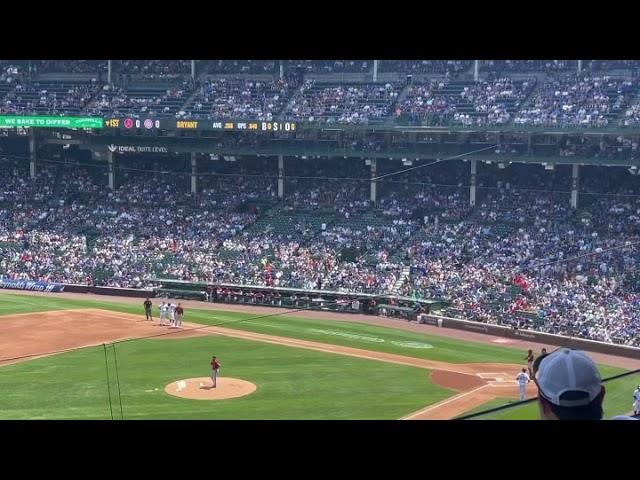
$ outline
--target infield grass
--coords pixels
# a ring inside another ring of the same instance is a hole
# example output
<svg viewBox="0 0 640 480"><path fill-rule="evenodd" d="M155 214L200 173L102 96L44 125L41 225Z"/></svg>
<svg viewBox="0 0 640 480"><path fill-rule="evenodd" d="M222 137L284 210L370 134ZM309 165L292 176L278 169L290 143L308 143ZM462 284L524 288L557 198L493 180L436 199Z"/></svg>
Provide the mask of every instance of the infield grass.
<svg viewBox="0 0 640 480"><path fill-rule="evenodd" d="M119 387L116 382L114 353L108 347L106 365L104 347L94 347L11 365L0 368L0 381L3 393L0 397L0 419L111 419L109 397L115 418L120 418L120 397L124 419L395 419L429 404L445 399L455 393L430 383L427 370L239 339L207 336L177 340L144 340L116 344ZM178 398L164 393L164 386L176 380L209 375L209 361L212 355L218 355L223 361L222 375L251 381L257 385L257 391L245 397L212 402Z"/></svg>

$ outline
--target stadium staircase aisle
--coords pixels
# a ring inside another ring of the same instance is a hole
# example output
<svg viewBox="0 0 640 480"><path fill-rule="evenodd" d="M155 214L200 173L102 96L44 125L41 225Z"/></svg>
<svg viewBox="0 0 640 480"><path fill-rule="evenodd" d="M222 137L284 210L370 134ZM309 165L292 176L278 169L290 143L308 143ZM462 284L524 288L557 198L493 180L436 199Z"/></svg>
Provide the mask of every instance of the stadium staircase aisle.
<svg viewBox="0 0 640 480"><path fill-rule="evenodd" d="M281 111L276 115L280 118L285 119L287 118L287 113L290 112L297 98L304 96L305 88L305 83L301 82L300 86L295 89L291 93L290 97Z"/></svg>
<svg viewBox="0 0 640 480"><path fill-rule="evenodd" d="M283 206L279 205L267 211L250 226L243 231L253 234L263 234L269 232L278 235L291 235L293 238L301 236L300 228L309 229L314 236L320 233L323 222L328 226L332 224L335 218L334 213L318 212L286 211Z"/></svg>
<svg viewBox="0 0 640 480"><path fill-rule="evenodd" d="M294 99L302 97L307 99L320 98L325 91L340 88L346 91L351 87L360 87L364 88L373 87L383 87L387 82L355 82L351 83L337 82L325 82L316 82L307 88L298 90L291 98L286 109L282 110L283 115L290 111ZM388 121L389 117L393 112L397 101L397 96L392 102L387 103L388 98L382 97L376 98L373 94L369 97L366 96L354 98L351 106L358 105L353 111L362 111L363 107L368 106L383 106L388 104L388 113L383 117L377 118L373 117L369 118L369 124L379 124ZM325 115L318 115L318 118L326 119L330 117L339 117L343 114L349 113L349 108L346 103L335 102L338 104L336 109ZM396 83L391 84L398 90L400 85Z"/></svg>
<svg viewBox="0 0 640 480"><path fill-rule="evenodd" d="M180 90L184 87L180 85L172 84L161 85L149 84L143 84L137 85L133 84L126 87L125 91L126 97L142 100L160 99L160 102L153 102L153 107L160 110L160 113L164 115L172 115L182 108L184 103L183 98L169 95L167 91Z"/></svg>
<svg viewBox="0 0 640 480"><path fill-rule="evenodd" d="M614 124L616 121L624 118L626 110L638 100L638 88L634 85L627 94L621 100L620 104L615 108L616 99L623 95L614 87L608 87L605 92L609 98L612 105L612 107L609 113L605 115L610 124Z"/></svg>
<svg viewBox="0 0 640 480"><path fill-rule="evenodd" d="M198 83L195 87L191 93L181 105L176 112L182 112L189 113L189 106L194 105L196 97L200 94L201 90L201 83Z"/></svg>
<svg viewBox="0 0 640 480"><path fill-rule="evenodd" d="M397 97L392 109L391 108L392 115L395 110L395 106L401 104L406 98L409 92L411 85L412 84L409 84L402 88Z"/></svg>
<svg viewBox="0 0 640 480"><path fill-rule="evenodd" d="M543 81L537 81L533 88L522 102L518 111L518 112L523 109L530 107L533 100L544 83ZM513 120L512 118L509 124L512 124Z"/></svg>
<svg viewBox="0 0 640 480"><path fill-rule="evenodd" d="M526 96L517 108L513 108L513 110L508 110L511 116L510 115L509 121L505 123L505 126L512 126L514 123L514 119L516 116L522 109L527 108L532 101L540 87L543 82L537 81L536 82L532 89L530 89Z"/></svg>
<svg viewBox="0 0 640 480"><path fill-rule="evenodd" d="M410 275L410 267L407 265L405 265L402 270L391 290L391 294L398 296L400 295L400 290Z"/></svg>

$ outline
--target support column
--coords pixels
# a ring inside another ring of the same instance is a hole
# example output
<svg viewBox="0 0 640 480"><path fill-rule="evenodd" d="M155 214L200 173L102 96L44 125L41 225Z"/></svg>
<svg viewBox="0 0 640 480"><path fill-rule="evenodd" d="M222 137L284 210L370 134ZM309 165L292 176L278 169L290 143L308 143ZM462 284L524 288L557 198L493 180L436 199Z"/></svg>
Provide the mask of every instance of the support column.
<svg viewBox="0 0 640 480"><path fill-rule="evenodd" d="M112 81L112 60L108 60L108 67L107 78L107 82L110 86L113 82Z"/></svg>
<svg viewBox="0 0 640 480"><path fill-rule="evenodd" d="M36 129L32 128L29 131L29 140L30 162L30 178L35 178L36 174L37 147L36 142Z"/></svg>
<svg viewBox="0 0 640 480"><path fill-rule="evenodd" d="M370 196L370 200L373 204L377 204L377 179L376 181L377 173L377 159L371 159L371 173Z"/></svg>
<svg viewBox="0 0 640 480"><path fill-rule="evenodd" d="M115 182L114 165L113 152L109 151L107 152L108 170L108 188L113 191L115 188Z"/></svg>
<svg viewBox="0 0 640 480"><path fill-rule="evenodd" d="M475 60L474 63L474 81L476 82L478 81L479 73L479 60Z"/></svg>
<svg viewBox="0 0 640 480"><path fill-rule="evenodd" d="M578 197L579 175L579 164L572 164L572 180L571 203L571 208L576 209L578 205Z"/></svg>
<svg viewBox="0 0 640 480"><path fill-rule="evenodd" d="M282 79L284 78L284 62L285 61L281 60L279 62L279 78Z"/></svg>
<svg viewBox="0 0 640 480"><path fill-rule="evenodd" d="M195 80L196 76L196 62L197 61L193 60L191 62L191 75L194 80Z"/></svg>
<svg viewBox="0 0 640 480"><path fill-rule="evenodd" d="M279 155L278 158L278 197L279 199L283 199L284 193L284 159L283 155Z"/></svg>
<svg viewBox="0 0 640 480"><path fill-rule="evenodd" d="M580 74L582 69L582 60L578 60L578 65L577 70L578 74Z"/></svg>
<svg viewBox="0 0 640 480"><path fill-rule="evenodd" d="M192 194L196 194L198 193L197 186L197 154L193 152L190 154L191 160L191 192Z"/></svg>
<svg viewBox="0 0 640 480"><path fill-rule="evenodd" d="M373 81L374 83L377 82L378 74L378 60L374 60L373 63Z"/></svg>
<svg viewBox="0 0 640 480"><path fill-rule="evenodd" d="M475 159L470 161L471 166L470 185L470 206L474 207L476 204L476 185L477 163Z"/></svg>

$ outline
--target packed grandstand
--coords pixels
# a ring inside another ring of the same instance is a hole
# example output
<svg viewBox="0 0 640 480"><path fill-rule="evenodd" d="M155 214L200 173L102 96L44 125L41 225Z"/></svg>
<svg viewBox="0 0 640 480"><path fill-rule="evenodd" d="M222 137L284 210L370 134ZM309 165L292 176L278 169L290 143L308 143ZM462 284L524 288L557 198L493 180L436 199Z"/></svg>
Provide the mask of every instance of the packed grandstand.
<svg viewBox="0 0 640 480"><path fill-rule="evenodd" d="M4 181L0 194L0 274L5 278L63 283L148 288L157 277L211 282L395 295L446 301L449 316L629 345L639 346L640 314L640 182L637 178L640 62L632 61L387 61L275 61L219 60L215 61L0 61L0 114L74 115L270 120L290 120L320 126L286 138L230 133L216 138L215 146L221 153L246 152L239 158L205 157L198 167L196 192L190 186L192 171L188 159L174 156L132 155L119 162L111 189L105 162L74 146L48 145L38 155L37 170L30 172L29 152L21 138L0 140L0 170ZM364 134L330 129L330 125L456 126L469 129L469 134L405 131ZM279 171L276 157L284 140L302 151L322 147L322 156L287 154L285 176ZM615 127L623 133L557 135L578 127L596 133ZM481 157L455 158L459 153L482 150ZM558 129L530 135L531 127ZM366 154L375 154L375 176ZM579 182L570 164L580 165Z"/></svg>

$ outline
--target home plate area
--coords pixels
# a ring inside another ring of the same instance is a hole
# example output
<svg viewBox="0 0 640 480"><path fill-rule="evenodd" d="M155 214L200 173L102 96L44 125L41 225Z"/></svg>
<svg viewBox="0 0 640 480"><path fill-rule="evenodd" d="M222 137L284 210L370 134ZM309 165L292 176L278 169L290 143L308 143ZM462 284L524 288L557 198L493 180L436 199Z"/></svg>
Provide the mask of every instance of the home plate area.
<svg viewBox="0 0 640 480"><path fill-rule="evenodd" d="M477 373L476 375L484 380L488 380L488 385L499 387L512 387L516 384L516 380L507 374L505 373Z"/></svg>

